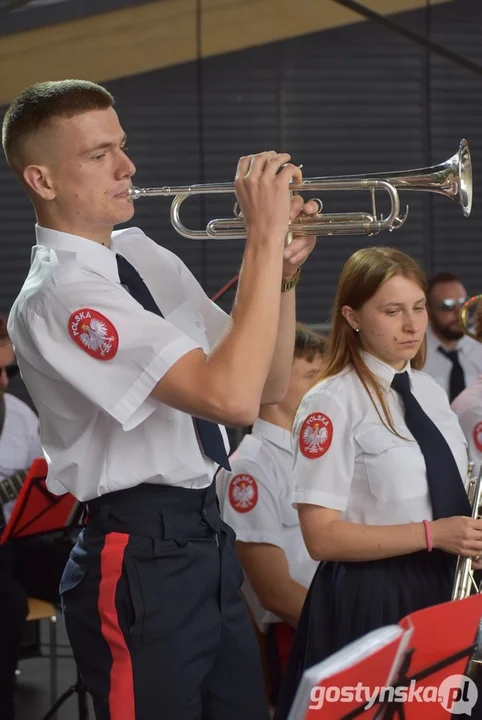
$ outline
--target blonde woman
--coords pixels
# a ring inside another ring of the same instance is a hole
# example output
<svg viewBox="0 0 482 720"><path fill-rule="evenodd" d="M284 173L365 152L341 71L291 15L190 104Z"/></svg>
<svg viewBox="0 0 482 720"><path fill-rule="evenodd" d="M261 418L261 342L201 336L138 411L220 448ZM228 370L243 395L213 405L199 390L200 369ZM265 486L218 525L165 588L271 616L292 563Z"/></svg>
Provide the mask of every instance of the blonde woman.
<svg viewBox="0 0 482 720"><path fill-rule="evenodd" d="M302 612L276 712L276 720L286 718L303 670L377 627L397 622L408 612L450 600L457 554L475 557L482 554L482 521L472 520L464 482L467 471L466 441L443 389L423 371L427 317L424 274L415 261L398 250L380 247L360 250L349 258L339 279L324 367L316 385L304 396L294 422L295 486L293 501L298 510L304 540L313 559L320 561Z"/></svg>

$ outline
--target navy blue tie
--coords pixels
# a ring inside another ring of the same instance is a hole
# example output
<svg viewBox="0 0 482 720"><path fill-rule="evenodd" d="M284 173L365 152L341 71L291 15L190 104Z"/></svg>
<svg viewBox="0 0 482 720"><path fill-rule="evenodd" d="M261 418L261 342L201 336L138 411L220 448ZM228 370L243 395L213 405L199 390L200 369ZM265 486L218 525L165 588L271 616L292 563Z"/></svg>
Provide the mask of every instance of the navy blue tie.
<svg viewBox="0 0 482 720"><path fill-rule="evenodd" d="M117 254L116 257L120 281L129 291L133 298L137 300L145 309L162 317L163 315L143 280L135 268L122 256ZM215 462L229 471L231 469L220 429L216 423L201 418L193 417L193 421L200 441L205 454Z"/></svg>
<svg viewBox="0 0 482 720"><path fill-rule="evenodd" d="M395 374L391 385L401 396L405 409L405 423L417 442L424 457L427 471L427 479L431 500L434 519L459 515L471 516L471 509L467 494L457 465L451 450L442 434L422 408L411 391L410 384L410 379L407 372Z"/></svg>
<svg viewBox="0 0 482 720"><path fill-rule="evenodd" d="M437 350L452 362L452 366L449 381L449 399L451 403L466 387L465 379L465 375L458 356L458 350L456 349L449 351L445 350L442 346L438 346Z"/></svg>

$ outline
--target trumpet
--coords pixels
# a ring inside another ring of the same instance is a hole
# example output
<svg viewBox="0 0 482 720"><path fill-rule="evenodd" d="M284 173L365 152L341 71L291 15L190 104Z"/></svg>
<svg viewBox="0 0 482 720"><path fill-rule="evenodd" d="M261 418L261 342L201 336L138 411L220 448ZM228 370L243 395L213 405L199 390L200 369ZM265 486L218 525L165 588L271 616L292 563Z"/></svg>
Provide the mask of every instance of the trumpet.
<svg viewBox="0 0 482 720"><path fill-rule="evenodd" d="M466 140L462 138L457 152L446 161L434 166L390 173L377 173L364 176L358 175L315 177L291 183L289 192L318 191L350 191L367 190L371 196L371 212L323 213L320 200L320 211L317 215L295 220L287 231L320 236L364 235L371 236L385 230L392 231L401 227L407 218L408 206L403 216L400 215L400 200L398 190L432 192L451 198L460 204L465 218L470 215L472 204L472 167L469 146ZM232 218L213 219L207 225L205 230L191 230L181 222L180 212L181 206L187 198L196 195L235 194L235 183L212 183L187 186L142 188L130 187L129 196L132 202L141 198L174 196L170 211L170 219L175 230L183 237L194 240L215 238L222 239L246 239L247 227L236 202ZM390 211L387 217L378 214L376 206L376 192L381 190L387 193L390 201Z"/></svg>
<svg viewBox="0 0 482 720"><path fill-rule="evenodd" d="M472 558L466 557L458 556L454 580L452 596L452 600L464 599L474 592L478 594L481 590L481 583L476 582L472 568ZM471 518L478 519L480 514L482 495L482 463L477 477L473 476L474 463L470 462L468 468L468 495L472 510Z"/></svg>
<svg viewBox="0 0 482 720"><path fill-rule="evenodd" d="M462 331L468 336L482 343L482 294L477 294L467 299L461 308L459 318Z"/></svg>

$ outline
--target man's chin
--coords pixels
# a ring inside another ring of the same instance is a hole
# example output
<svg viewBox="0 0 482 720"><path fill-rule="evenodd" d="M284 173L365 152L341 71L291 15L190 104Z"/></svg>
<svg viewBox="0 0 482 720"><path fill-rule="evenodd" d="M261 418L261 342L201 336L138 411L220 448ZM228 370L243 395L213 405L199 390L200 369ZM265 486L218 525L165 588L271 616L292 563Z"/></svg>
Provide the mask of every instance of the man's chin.
<svg viewBox="0 0 482 720"><path fill-rule="evenodd" d="M451 331L446 329L443 333L444 338L447 340L451 341L456 340L460 340L464 335L464 333L460 330L455 330Z"/></svg>
<svg viewBox="0 0 482 720"><path fill-rule="evenodd" d="M111 223L114 226L116 226L130 221L134 215L134 208L128 209L124 213L117 212Z"/></svg>

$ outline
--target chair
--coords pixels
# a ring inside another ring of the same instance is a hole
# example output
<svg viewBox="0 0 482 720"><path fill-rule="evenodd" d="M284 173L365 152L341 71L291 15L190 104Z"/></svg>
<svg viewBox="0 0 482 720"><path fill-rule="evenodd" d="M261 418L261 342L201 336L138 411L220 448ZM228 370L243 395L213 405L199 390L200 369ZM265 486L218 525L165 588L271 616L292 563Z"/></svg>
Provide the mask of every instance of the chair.
<svg viewBox="0 0 482 720"><path fill-rule="evenodd" d="M50 701L53 705L57 698L57 625L57 612L55 606L48 602L34 598L28 598L28 614L26 620L28 622L39 622L43 620L48 620L49 624L49 639L50 689Z"/></svg>

